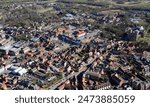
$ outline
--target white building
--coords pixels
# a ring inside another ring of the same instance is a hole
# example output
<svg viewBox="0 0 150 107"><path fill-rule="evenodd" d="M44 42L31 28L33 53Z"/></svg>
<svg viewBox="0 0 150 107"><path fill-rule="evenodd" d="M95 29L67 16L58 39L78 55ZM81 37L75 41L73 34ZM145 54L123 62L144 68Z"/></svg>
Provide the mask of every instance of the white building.
<svg viewBox="0 0 150 107"><path fill-rule="evenodd" d="M1 67L0 70L0 75L3 73L7 72L7 69L11 67L13 65L9 64L11 65L7 65L6 67Z"/></svg>
<svg viewBox="0 0 150 107"><path fill-rule="evenodd" d="M22 75L28 72L27 71L26 69L21 67L12 66L9 68L8 69L11 73L16 74Z"/></svg>

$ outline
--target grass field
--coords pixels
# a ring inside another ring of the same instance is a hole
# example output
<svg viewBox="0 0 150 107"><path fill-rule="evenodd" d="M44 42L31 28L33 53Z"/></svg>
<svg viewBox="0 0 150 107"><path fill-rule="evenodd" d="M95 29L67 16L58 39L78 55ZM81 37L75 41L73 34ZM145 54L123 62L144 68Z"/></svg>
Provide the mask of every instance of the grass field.
<svg viewBox="0 0 150 107"><path fill-rule="evenodd" d="M140 8L150 8L150 0L141 0L137 2L126 2L123 4L119 4L111 0L65 0L68 1L74 1L80 3L80 2L83 3L90 2L95 3L93 2L97 3L101 3L110 5L115 6L131 7Z"/></svg>
<svg viewBox="0 0 150 107"><path fill-rule="evenodd" d="M123 4L118 4L115 2L111 0L65 0L68 1L83 2L81 3L86 2L94 2L101 3L105 3L116 6L128 6L143 7L149 7L150 9L150 0L142 0L139 2L127 2ZM38 1L36 0L0 0L1 3L1 1L5 2L20 1L27 2ZM40 1L49 1L54 2L57 0L37 0Z"/></svg>
<svg viewBox="0 0 150 107"><path fill-rule="evenodd" d="M29 2L42 1L46 1L55 2L57 0L0 0L0 2L21 2L19 1L24 2Z"/></svg>
<svg viewBox="0 0 150 107"><path fill-rule="evenodd" d="M139 42L146 42L150 41L150 34L146 34L148 35L143 38L140 38L136 40Z"/></svg>

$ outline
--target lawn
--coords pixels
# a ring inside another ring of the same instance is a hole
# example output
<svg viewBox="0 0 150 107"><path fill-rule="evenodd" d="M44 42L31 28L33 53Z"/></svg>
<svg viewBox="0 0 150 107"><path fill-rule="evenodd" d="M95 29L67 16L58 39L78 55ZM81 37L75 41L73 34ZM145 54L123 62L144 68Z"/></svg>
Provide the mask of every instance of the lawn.
<svg viewBox="0 0 150 107"><path fill-rule="evenodd" d="M143 38L141 38L137 39L137 42L146 42L150 41L150 34L149 34Z"/></svg>

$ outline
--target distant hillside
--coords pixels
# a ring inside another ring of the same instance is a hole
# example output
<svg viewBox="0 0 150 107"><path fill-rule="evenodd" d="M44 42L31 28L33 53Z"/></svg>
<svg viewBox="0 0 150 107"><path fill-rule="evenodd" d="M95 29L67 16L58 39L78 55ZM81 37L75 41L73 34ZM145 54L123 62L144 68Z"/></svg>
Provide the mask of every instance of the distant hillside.
<svg viewBox="0 0 150 107"><path fill-rule="evenodd" d="M67 3L65 2L71 3L69 2L81 4L95 5L96 6L105 5L110 6L108 5L115 6L124 7L135 8L139 8L137 9L142 8L150 9L150 0L57 0L58 2L62 2Z"/></svg>

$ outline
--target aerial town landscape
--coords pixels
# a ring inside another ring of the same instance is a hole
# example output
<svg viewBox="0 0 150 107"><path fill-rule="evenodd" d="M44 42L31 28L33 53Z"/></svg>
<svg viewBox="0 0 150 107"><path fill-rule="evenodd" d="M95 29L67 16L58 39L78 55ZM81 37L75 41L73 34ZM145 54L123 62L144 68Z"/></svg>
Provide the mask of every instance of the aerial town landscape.
<svg viewBox="0 0 150 107"><path fill-rule="evenodd" d="M0 90L150 90L150 0L0 0Z"/></svg>

